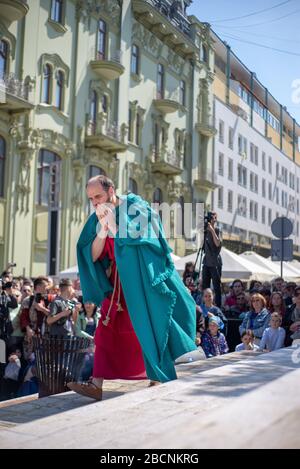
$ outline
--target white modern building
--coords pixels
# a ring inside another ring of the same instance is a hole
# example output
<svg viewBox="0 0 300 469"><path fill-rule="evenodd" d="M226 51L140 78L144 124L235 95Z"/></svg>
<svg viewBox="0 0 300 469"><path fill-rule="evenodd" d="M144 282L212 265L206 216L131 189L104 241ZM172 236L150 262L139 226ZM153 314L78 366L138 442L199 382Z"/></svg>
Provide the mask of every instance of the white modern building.
<svg viewBox="0 0 300 469"><path fill-rule="evenodd" d="M238 250L243 242L259 249L267 255L270 250L270 241L273 237L271 230L271 223L277 216L287 216L294 224L293 234L294 250L298 252L300 244L300 195L300 152L299 145L300 127L287 111L269 92L235 55L227 44L221 41L214 33L215 47L214 114L218 132L214 141L214 165L215 182L218 187L214 190L212 206L217 212L223 232L223 237L230 247Z"/></svg>

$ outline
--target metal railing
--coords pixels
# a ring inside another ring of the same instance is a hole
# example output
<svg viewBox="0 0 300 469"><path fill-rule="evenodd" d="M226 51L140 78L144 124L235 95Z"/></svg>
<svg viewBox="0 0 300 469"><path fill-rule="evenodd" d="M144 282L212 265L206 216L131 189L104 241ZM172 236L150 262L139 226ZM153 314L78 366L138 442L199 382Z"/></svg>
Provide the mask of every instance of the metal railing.
<svg viewBox="0 0 300 469"><path fill-rule="evenodd" d="M188 36L191 36L191 29L190 24L184 13L180 12L175 6L176 2L169 0L147 0L145 1L154 7L154 8L167 18L168 21L181 31Z"/></svg>
<svg viewBox="0 0 300 469"><path fill-rule="evenodd" d="M90 50L89 55L89 60L105 61L109 61L114 62L120 64L122 64L122 51L120 50L114 50L109 52L109 54L104 54L100 53L96 47L92 47Z"/></svg>
<svg viewBox="0 0 300 469"><path fill-rule="evenodd" d="M5 74L4 76L0 77L0 86L4 88L4 92L5 92L16 97L26 100L28 100L29 92L29 84L27 84L23 81L18 79L13 73L8 73L10 74Z"/></svg>
<svg viewBox="0 0 300 469"><path fill-rule="evenodd" d="M88 120L86 128L86 132L87 136L105 135L118 141L122 141L123 137L122 138L122 133L121 126L114 122L110 122L100 117L96 122L92 120Z"/></svg>
<svg viewBox="0 0 300 469"><path fill-rule="evenodd" d="M178 153L175 150L169 151L163 148L157 149L155 146L153 149L153 162L156 163L163 162L180 169L182 168L183 160L183 156Z"/></svg>

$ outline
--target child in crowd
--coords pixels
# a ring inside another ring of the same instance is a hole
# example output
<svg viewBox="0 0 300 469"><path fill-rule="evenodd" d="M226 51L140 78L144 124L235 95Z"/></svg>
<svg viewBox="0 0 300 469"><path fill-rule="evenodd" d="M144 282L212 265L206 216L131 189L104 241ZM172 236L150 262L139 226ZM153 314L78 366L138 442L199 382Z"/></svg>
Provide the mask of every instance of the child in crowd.
<svg viewBox="0 0 300 469"><path fill-rule="evenodd" d="M235 351L241 351L246 350L255 351L259 349L259 347L258 346L254 344L254 338L255 338L252 330L247 330L243 332L241 336L242 343L236 346Z"/></svg>
<svg viewBox="0 0 300 469"><path fill-rule="evenodd" d="M281 315L275 312L271 314L270 327L266 328L263 334L260 344L259 349L263 351L267 351L268 352L280 349L284 346L285 336L286 335L285 330L281 327L282 319Z"/></svg>
<svg viewBox="0 0 300 469"><path fill-rule="evenodd" d="M201 338L201 345L204 351L207 358L228 353L229 350L225 336L219 331L220 329L221 322L220 318L213 315L209 317L208 331L204 332Z"/></svg>

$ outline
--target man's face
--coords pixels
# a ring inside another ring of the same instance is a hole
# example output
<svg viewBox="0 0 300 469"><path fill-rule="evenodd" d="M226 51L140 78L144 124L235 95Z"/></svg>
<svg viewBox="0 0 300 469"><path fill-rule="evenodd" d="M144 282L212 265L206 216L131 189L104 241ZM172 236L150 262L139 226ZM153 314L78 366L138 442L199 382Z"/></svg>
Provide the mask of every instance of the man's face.
<svg viewBox="0 0 300 469"><path fill-rule="evenodd" d="M278 291L281 291L282 289L283 284L282 280L276 280L275 282L275 286Z"/></svg>
<svg viewBox="0 0 300 469"><path fill-rule="evenodd" d="M238 283L235 283L233 287L233 291L235 296L239 295L242 291L243 289L242 284L240 282L236 282Z"/></svg>
<svg viewBox="0 0 300 469"><path fill-rule="evenodd" d="M43 294L41 295L45 295L47 290L48 284L48 283L43 281L42 283L37 286L36 291L37 292Z"/></svg>
<svg viewBox="0 0 300 469"><path fill-rule="evenodd" d="M86 190L88 199L95 209L97 208L97 205L109 202L111 195L112 188L111 187L107 193L103 188L101 184L93 183L94 184L89 184Z"/></svg>
<svg viewBox="0 0 300 469"><path fill-rule="evenodd" d="M246 302L246 298L244 294L239 294L236 299L237 301L237 305L241 307L242 306L244 306Z"/></svg>

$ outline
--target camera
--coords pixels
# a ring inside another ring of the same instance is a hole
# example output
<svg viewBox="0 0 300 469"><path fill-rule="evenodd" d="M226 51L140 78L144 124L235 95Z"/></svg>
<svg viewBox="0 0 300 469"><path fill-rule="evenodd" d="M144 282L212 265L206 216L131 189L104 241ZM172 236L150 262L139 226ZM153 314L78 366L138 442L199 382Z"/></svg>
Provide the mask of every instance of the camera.
<svg viewBox="0 0 300 469"><path fill-rule="evenodd" d="M67 309L69 309L70 313L72 313L76 305L76 303L75 302L71 300L68 300L66 301L67 305Z"/></svg>
<svg viewBox="0 0 300 469"><path fill-rule="evenodd" d="M204 231L206 232L208 228L208 223L212 223L211 222L214 216L214 213L209 211L204 217Z"/></svg>

